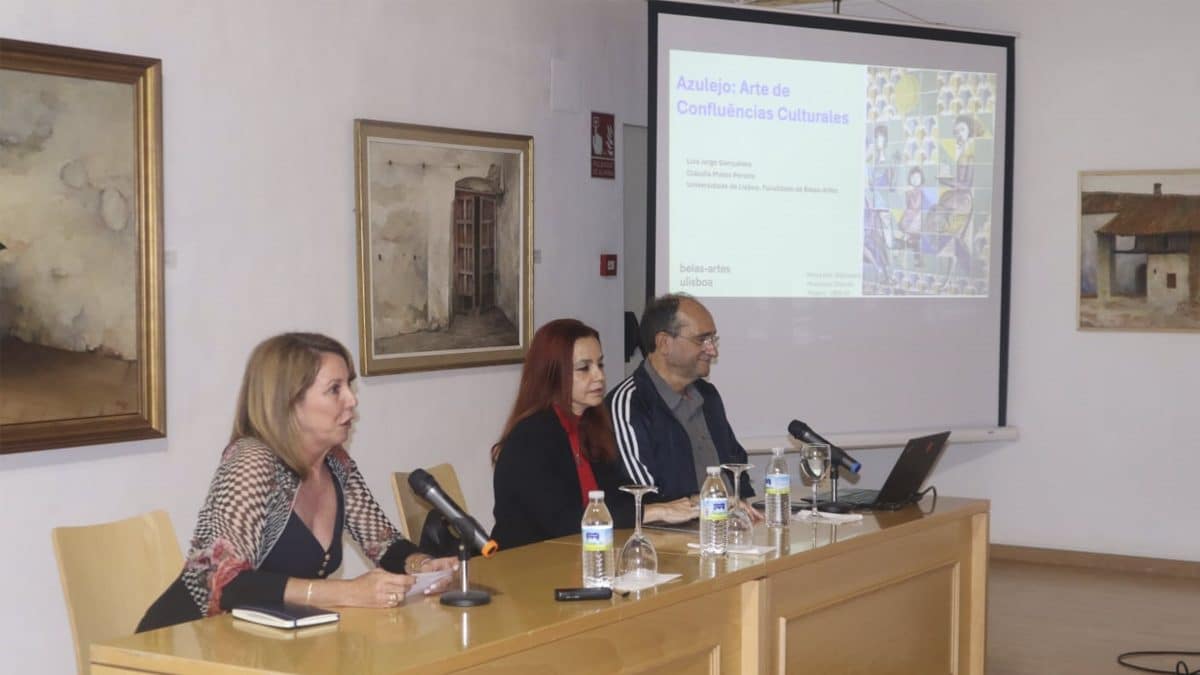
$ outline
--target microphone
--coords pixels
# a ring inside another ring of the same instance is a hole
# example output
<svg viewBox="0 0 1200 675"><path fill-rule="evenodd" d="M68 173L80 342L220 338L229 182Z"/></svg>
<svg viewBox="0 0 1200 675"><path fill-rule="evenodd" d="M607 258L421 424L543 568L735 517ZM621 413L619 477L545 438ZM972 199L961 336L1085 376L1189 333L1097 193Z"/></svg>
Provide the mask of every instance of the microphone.
<svg viewBox="0 0 1200 675"><path fill-rule="evenodd" d="M463 539L486 558L491 557L498 549L498 545L486 535L482 527L473 517L465 513L452 498L445 493L432 475L422 469L417 469L408 476L408 483L415 493L428 501L444 516L453 523Z"/></svg>
<svg viewBox="0 0 1200 675"><path fill-rule="evenodd" d="M831 453L831 460L835 465L839 465L851 472L857 474L861 468L861 463L856 460L843 450L817 433L805 423L799 420L793 420L788 426L788 431L790 435L806 443L820 443L829 445Z"/></svg>

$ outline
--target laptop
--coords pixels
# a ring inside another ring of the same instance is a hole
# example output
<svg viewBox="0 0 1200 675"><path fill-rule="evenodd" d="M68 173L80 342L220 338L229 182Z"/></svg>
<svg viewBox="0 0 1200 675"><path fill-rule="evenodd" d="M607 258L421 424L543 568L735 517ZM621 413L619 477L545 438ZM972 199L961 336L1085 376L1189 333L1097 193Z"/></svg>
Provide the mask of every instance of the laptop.
<svg viewBox="0 0 1200 675"><path fill-rule="evenodd" d="M892 469L880 490L851 488L839 490L838 501L857 509L895 510L917 501L918 493L942 452L950 435L949 431L910 439Z"/></svg>

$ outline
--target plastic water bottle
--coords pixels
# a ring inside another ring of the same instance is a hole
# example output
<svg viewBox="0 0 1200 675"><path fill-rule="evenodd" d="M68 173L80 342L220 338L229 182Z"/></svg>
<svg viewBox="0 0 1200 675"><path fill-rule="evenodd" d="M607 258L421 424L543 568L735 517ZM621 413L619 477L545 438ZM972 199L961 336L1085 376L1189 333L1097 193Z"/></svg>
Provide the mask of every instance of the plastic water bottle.
<svg viewBox="0 0 1200 675"><path fill-rule="evenodd" d="M706 468L707 476L700 493L700 551L702 555L722 555L726 552L729 498L719 466L710 466Z"/></svg>
<svg viewBox="0 0 1200 675"><path fill-rule="evenodd" d="M790 475L783 447L772 448L773 456L768 465L765 477L766 521L769 527L787 527L791 516L790 503Z"/></svg>
<svg viewBox="0 0 1200 675"><path fill-rule="evenodd" d="M612 587L614 573L613 522L611 515L604 502L604 492L600 490L593 490L588 492L589 502L581 521L583 582L583 587Z"/></svg>

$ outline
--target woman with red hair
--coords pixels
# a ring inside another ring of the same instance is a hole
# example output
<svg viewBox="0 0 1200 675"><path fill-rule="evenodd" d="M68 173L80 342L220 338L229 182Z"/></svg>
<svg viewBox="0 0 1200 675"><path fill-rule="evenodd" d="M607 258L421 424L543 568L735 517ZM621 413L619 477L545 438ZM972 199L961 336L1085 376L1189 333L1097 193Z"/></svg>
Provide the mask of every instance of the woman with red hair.
<svg viewBox="0 0 1200 675"><path fill-rule="evenodd" d="M491 536L504 549L580 532L580 523L590 490L603 490L616 528L632 528L634 513L632 496L618 490L620 485L632 483L616 458L615 440L606 407L602 405L606 389L602 351L597 331L575 319L560 319L545 324L535 333L525 359L516 401L499 441L492 447L495 525ZM697 516L697 509L686 497L672 502L650 504L645 507L646 521L684 522Z"/></svg>

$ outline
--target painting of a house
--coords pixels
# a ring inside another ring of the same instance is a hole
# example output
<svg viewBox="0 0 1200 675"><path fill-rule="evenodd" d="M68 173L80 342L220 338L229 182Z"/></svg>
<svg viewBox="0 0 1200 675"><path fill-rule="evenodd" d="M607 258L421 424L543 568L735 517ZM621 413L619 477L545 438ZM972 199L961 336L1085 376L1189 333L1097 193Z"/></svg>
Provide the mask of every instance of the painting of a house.
<svg viewBox="0 0 1200 675"><path fill-rule="evenodd" d="M1084 173L1081 177L1081 254L1079 326L1083 328L1143 330L1200 330L1200 172Z"/></svg>
<svg viewBox="0 0 1200 675"><path fill-rule="evenodd" d="M356 122L359 169L360 229L360 322L363 375L517 362L522 358L530 336L531 278L530 266L532 138L366 120Z"/></svg>

